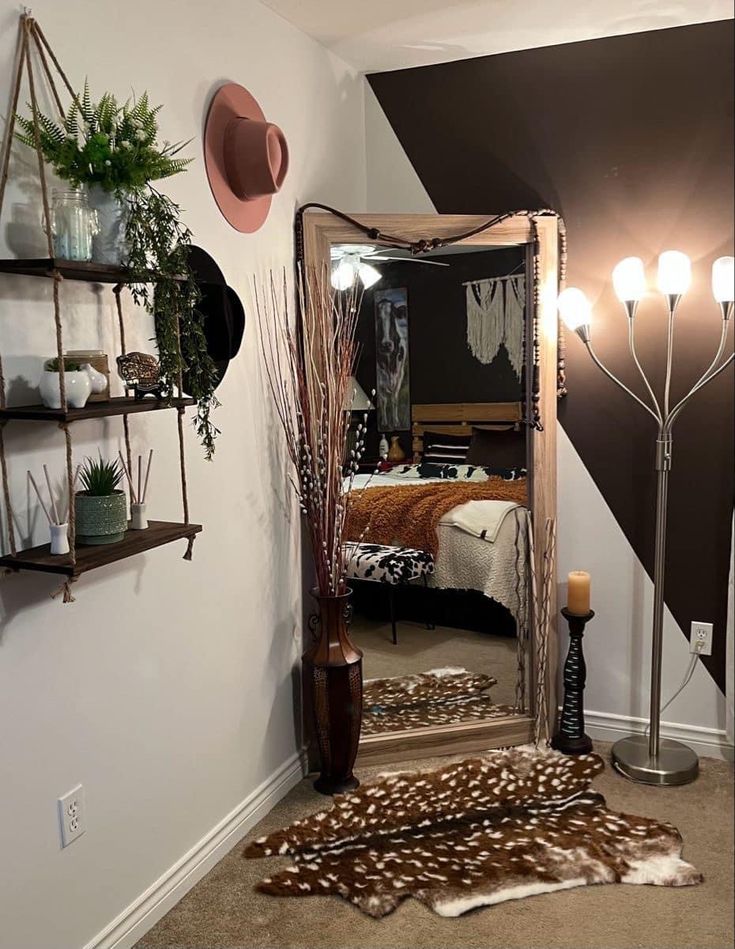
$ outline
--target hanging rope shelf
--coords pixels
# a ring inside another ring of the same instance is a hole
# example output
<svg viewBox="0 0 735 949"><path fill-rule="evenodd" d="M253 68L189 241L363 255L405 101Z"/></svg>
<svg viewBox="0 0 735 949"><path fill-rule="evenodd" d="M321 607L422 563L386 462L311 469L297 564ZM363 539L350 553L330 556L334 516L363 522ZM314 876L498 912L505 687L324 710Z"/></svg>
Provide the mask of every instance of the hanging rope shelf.
<svg viewBox="0 0 735 949"><path fill-rule="evenodd" d="M188 540L184 559L191 560L195 536L202 530L201 525L190 523L185 456L183 421L186 407L196 402L184 396L181 371L178 380L178 396L162 401L139 401L126 397L117 397L79 409L69 408L64 371L58 373L61 406L59 410L38 406L7 407L2 357L0 353L0 467L9 554L0 558L0 567L10 571L27 570L54 574L63 577L62 585L52 596L62 594L65 603L74 601L70 586L82 573L180 539ZM148 530L128 531L123 540L115 544L75 548L75 504L69 503L68 529L70 554L51 556L48 545L22 550L17 549L4 437L5 426L12 420L56 421L65 436L66 489L71 500L74 495L71 424L81 419L122 416L126 459L129 472L132 467L129 414L174 408L177 416L183 523L149 521ZM43 225L49 258L37 260L0 259L0 272L37 276L52 280L52 297L57 358L59 367L64 367L64 344L61 311L61 287L65 279L111 284L116 306L121 353L127 352L121 297L126 283L131 283L125 269L104 264L59 260L54 255L46 169L41 149L36 69L39 65L58 113L63 117L64 111L57 84L59 80L74 102L77 97L37 21L27 13L20 16L19 33L8 118L0 165L0 215L5 197L20 89L25 74L29 91L43 210ZM176 338L180 366L181 362L180 339Z"/></svg>

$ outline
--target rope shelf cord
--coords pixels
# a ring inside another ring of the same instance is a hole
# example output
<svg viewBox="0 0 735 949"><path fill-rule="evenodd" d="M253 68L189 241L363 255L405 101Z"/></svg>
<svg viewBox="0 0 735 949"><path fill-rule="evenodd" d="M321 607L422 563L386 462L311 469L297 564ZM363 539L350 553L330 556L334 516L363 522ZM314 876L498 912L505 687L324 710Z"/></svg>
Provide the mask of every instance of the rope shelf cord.
<svg viewBox="0 0 735 949"><path fill-rule="evenodd" d="M18 40L12 85L11 100L0 166L0 215L4 203L20 90L24 71L28 82L43 211L43 226L49 258L54 260L50 209L45 165L41 148L38 97L31 49L35 51L56 108L63 120L64 110L51 66L55 69L70 97L78 104L77 96L37 21L26 13L20 15ZM69 498L69 542L71 563L76 565L75 526L75 506L73 502L74 480L71 431L68 422L62 421L59 425L64 434L67 490ZM12 556L17 556L17 550L5 449L4 428L8 421L4 418L0 423L0 472L2 476L8 547ZM60 296L60 287L64 276L54 267L49 275L53 282L52 296L57 358L62 371L64 348ZM190 524L185 463L183 420L184 408L178 405L177 412L183 512L185 525ZM126 353L125 328L121 300L122 284L113 286L122 354ZM128 469L132 471L129 420L126 412L123 416L125 450ZM52 596L63 594L63 603L73 602L71 584L75 578L70 576ZM66 414L68 405L64 372L59 371L60 409ZM6 409L6 389L2 358L0 353L0 409ZM190 536L184 559L191 560L194 536ZM183 395L181 371L178 382L178 395Z"/></svg>

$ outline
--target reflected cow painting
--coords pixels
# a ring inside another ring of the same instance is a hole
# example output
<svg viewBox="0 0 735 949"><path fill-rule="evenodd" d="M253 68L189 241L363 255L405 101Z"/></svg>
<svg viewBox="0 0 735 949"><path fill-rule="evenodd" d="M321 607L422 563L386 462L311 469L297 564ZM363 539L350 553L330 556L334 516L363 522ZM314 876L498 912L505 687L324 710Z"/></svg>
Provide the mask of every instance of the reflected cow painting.
<svg viewBox="0 0 735 949"><path fill-rule="evenodd" d="M408 313L406 287L377 290L374 296L375 314L377 426L381 432L408 431L411 425L409 369Z"/></svg>

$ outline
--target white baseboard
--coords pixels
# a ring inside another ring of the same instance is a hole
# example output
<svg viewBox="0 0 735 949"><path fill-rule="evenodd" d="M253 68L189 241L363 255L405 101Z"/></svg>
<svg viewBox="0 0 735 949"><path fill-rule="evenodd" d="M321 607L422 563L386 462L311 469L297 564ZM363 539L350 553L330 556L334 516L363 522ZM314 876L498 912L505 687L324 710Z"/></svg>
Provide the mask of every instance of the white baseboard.
<svg viewBox="0 0 735 949"><path fill-rule="evenodd" d="M661 722L660 737L675 739L683 742L693 749L699 756L711 757L723 760L734 761L733 745L727 741L725 730L667 722ZM612 742L632 734L643 734L648 724L646 719L609 713L585 710L585 729L590 738Z"/></svg>
<svg viewBox="0 0 735 949"><path fill-rule="evenodd" d="M116 918L85 945L84 949L129 949L161 918L260 820L300 781L304 773L303 754L297 753L290 758L243 801L239 804Z"/></svg>

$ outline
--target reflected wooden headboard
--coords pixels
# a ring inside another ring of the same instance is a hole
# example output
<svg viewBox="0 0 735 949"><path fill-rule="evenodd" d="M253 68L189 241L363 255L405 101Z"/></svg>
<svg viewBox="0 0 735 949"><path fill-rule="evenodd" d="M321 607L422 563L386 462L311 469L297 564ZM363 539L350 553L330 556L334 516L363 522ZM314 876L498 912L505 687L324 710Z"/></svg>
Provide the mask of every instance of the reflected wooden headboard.
<svg viewBox="0 0 735 949"><path fill-rule="evenodd" d="M480 425L500 431L513 429L519 432L523 416L523 411L521 402L490 402L479 403L413 404L412 409L412 446L414 462L420 462L424 449L424 435L427 430L449 435L470 435L472 426Z"/></svg>

